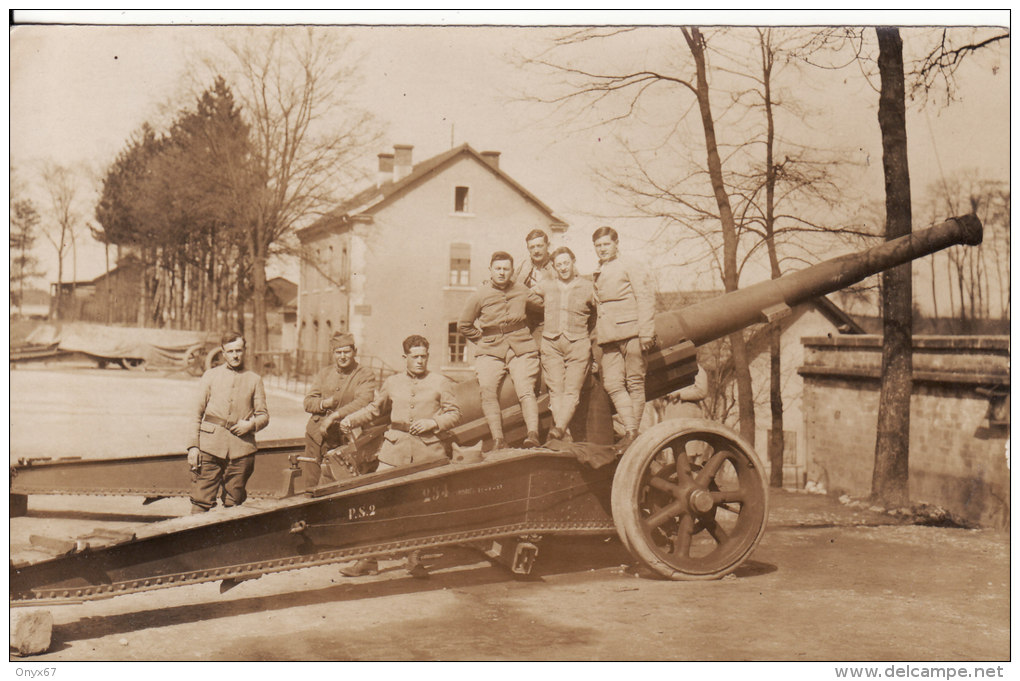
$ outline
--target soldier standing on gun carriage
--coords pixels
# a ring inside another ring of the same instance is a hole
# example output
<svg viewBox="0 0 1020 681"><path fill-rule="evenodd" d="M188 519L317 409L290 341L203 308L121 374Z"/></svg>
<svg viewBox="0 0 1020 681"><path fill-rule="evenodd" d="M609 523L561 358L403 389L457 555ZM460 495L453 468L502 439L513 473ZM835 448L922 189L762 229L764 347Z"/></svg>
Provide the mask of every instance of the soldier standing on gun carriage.
<svg viewBox="0 0 1020 681"><path fill-rule="evenodd" d="M544 323L542 327L541 358L542 369L549 392L549 399L553 422L547 440L562 440L573 417L591 361L591 341L589 335L595 312L592 279L576 275L575 256L568 247L560 247L553 252L552 258L557 275L556 280L546 279L537 283L533 290L544 299Z"/></svg>
<svg viewBox="0 0 1020 681"><path fill-rule="evenodd" d="M621 444L628 445L636 438L645 406L645 376L647 364L644 354L655 345L654 292L645 269L618 257L618 233L611 227L599 227L593 234L592 239L600 264L593 275L595 297L597 305L596 340L602 355L597 358L602 374L603 384L627 432Z"/></svg>
<svg viewBox="0 0 1020 681"><path fill-rule="evenodd" d="M489 427L494 449L505 448L499 393L505 378L509 374L519 401L527 431L524 447L535 447L539 445L539 414L535 391L539 370L538 346L528 326L527 311L529 306L541 309L542 299L531 290L513 280L513 257L508 253L499 250L490 257L490 279L468 298L458 323L459 332L475 345L475 368L479 382L481 407Z"/></svg>

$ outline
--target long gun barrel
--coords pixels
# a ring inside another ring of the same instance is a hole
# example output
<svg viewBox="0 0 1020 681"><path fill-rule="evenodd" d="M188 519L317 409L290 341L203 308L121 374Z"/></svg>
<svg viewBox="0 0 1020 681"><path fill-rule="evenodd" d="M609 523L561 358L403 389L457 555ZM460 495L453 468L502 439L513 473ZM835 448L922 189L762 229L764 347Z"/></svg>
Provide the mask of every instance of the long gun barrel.
<svg viewBox="0 0 1020 681"><path fill-rule="evenodd" d="M656 315L656 331L661 347L665 348L685 340L700 346L756 323L771 321L784 310L847 287L870 276L957 244L977 245L981 243L983 230L979 219L974 214L950 219L937 225L884 243L866 250L837 257L795 272L677 310Z"/></svg>

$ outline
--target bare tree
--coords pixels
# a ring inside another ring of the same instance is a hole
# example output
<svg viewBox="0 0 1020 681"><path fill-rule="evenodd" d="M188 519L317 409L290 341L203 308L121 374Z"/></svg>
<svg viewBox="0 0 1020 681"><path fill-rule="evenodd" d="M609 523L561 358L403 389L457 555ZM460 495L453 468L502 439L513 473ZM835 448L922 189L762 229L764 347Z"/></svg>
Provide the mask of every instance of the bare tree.
<svg viewBox="0 0 1020 681"><path fill-rule="evenodd" d="M64 260L69 252L76 256L77 227L80 217L77 204L79 192L78 180L71 168L51 162L45 162L42 171L42 180L49 202L43 234L55 249L57 257L57 290L55 302L56 317L60 319L63 314L63 290ZM76 258L75 256L72 271L76 274Z"/></svg>
<svg viewBox="0 0 1020 681"><path fill-rule="evenodd" d="M961 28L943 28L935 31L928 50L917 60L911 64L908 70L908 77L911 82L911 95L926 102L934 95L938 94L945 104L949 104L955 97L957 72L967 58L1009 39L1010 34L1007 28ZM993 69L999 69L996 64Z"/></svg>
<svg viewBox="0 0 1020 681"><path fill-rule="evenodd" d="M250 268L255 351L268 349L266 265L275 254L294 252L293 233L298 226L318 216L334 204L338 193L348 189L351 181L362 176L356 164L375 141L373 118L351 105L356 86L359 59L349 39L335 30L307 27L250 28L242 39L227 42L230 58L215 64L216 71L223 73L242 103L242 113L251 131L251 155L244 168L234 168L230 173L251 190L237 194L242 203L235 207L241 239Z"/></svg>
<svg viewBox="0 0 1020 681"><path fill-rule="evenodd" d="M944 178L928 187L917 207L926 220L934 224L950 216L973 212L979 217L984 227L984 241L977 247L954 247L930 257L926 286L927 304L922 309L935 318L952 319L962 323L958 328L967 329L969 321L1009 318L1009 225L1010 190L1007 182L986 178L976 169L969 169Z"/></svg>

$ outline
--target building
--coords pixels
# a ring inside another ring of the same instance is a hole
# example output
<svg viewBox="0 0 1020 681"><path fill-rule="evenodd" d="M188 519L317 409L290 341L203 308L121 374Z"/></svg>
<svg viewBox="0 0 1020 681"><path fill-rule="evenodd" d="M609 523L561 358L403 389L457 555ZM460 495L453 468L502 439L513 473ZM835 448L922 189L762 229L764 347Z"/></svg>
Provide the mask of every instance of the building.
<svg viewBox="0 0 1020 681"><path fill-rule="evenodd" d="M139 319L143 300L143 278L147 270L139 260L131 256L121 257L116 267L91 280L50 284L50 315L63 321L75 321L122 326L153 326L152 320ZM296 349L297 307L297 284L283 277L276 277L267 281L266 302L269 352L292 352ZM254 328L250 302L245 310L245 329ZM60 316L56 317L57 294L60 290ZM210 331L218 331L215 325L211 325Z"/></svg>
<svg viewBox="0 0 1020 681"><path fill-rule="evenodd" d="M278 276L267 281L266 305L267 313L267 324L269 335L269 351L293 352L297 347L296 331L297 327L297 303L298 285L288 279Z"/></svg>
<svg viewBox="0 0 1020 681"><path fill-rule="evenodd" d="M67 321L83 321L105 324L137 324L140 305L140 293L144 266L134 257L124 257L109 271L91 280L74 282L51 283L51 316ZM58 292L60 309L57 315Z"/></svg>
<svg viewBox="0 0 1020 681"><path fill-rule="evenodd" d="M341 203L334 211L298 233L303 252L300 281L298 346L305 371L324 364L330 336L337 331L349 331L355 335L362 356L372 356L394 370L402 366L401 341L410 334L423 334L431 344L431 367L457 380L471 376L471 349L456 330L457 318L470 293L486 279L491 252L506 249L517 258L526 256L525 235L534 228L546 229L553 241L569 227L549 207L499 168L500 152L478 152L466 143L414 165L411 145L395 145L393 153L380 153L376 183Z"/></svg>

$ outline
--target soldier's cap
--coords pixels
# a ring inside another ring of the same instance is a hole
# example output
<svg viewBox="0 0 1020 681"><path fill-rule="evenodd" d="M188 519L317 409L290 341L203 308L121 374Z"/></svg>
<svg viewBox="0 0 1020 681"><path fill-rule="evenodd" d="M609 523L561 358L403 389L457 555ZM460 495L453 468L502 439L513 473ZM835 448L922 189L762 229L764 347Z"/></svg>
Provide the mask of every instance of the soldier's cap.
<svg viewBox="0 0 1020 681"><path fill-rule="evenodd" d="M330 340L330 344L331 348L350 346L355 347L355 339L352 333L344 332L338 332L333 334Z"/></svg>

